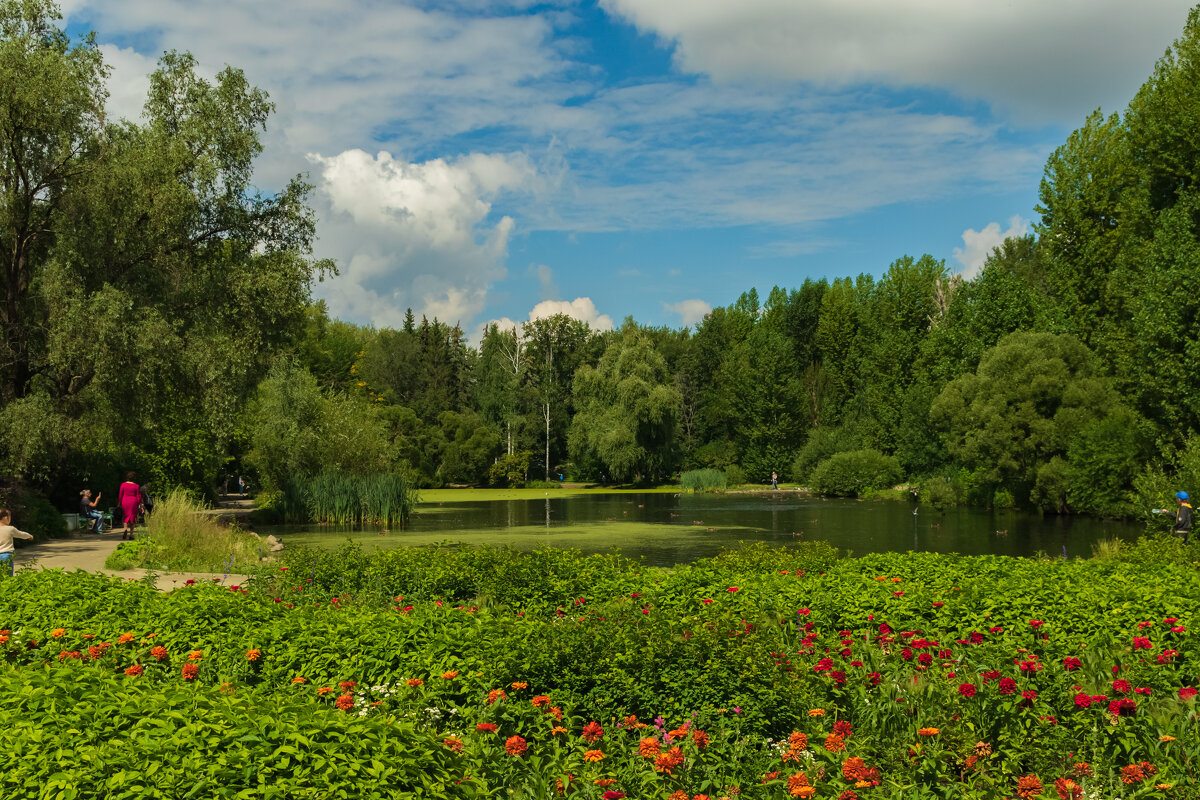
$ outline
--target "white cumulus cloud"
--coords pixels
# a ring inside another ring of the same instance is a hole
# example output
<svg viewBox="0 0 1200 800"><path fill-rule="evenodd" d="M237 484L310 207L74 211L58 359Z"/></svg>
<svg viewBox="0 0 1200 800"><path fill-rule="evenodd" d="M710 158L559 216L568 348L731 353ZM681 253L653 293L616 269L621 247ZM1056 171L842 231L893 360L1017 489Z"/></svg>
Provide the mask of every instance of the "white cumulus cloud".
<svg viewBox="0 0 1200 800"><path fill-rule="evenodd" d="M1009 221L1008 229L1002 230L999 223L991 222L981 230L968 229L963 232L962 237L964 244L962 248L954 247L953 256L963 266L962 273L964 278L971 279L977 276L982 270L988 256L1008 238L1025 236L1029 229L1029 222L1018 215L1014 215Z"/></svg>
<svg viewBox="0 0 1200 800"><path fill-rule="evenodd" d="M334 314L368 320L381 325L396 325L408 307L451 324L470 321L483 309L489 284L503 275L508 243L514 224L510 217L491 219L491 201L502 192L519 190L534 179L536 170L523 155L472 154L455 160L437 159L415 164L382 151L375 156L354 148L334 156L308 155L318 172L318 212L323 212L320 251L338 257L342 275L327 282L322 289Z"/></svg>
<svg viewBox="0 0 1200 800"><path fill-rule="evenodd" d="M551 317L560 314L585 322L593 331L607 331L613 329L613 319L609 314L600 314L590 297L578 297L571 301L553 300L544 300L536 304L529 313L527 322ZM515 330L520 334L523 323L508 317L503 317L480 323L476 328L470 340L476 344L481 341L486 328L493 324L497 325L500 330Z"/></svg>
<svg viewBox="0 0 1200 800"><path fill-rule="evenodd" d="M679 316L684 326L691 327L703 320L712 311L712 305L700 299L688 299L671 304L663 303L665 310Z"/></svg>

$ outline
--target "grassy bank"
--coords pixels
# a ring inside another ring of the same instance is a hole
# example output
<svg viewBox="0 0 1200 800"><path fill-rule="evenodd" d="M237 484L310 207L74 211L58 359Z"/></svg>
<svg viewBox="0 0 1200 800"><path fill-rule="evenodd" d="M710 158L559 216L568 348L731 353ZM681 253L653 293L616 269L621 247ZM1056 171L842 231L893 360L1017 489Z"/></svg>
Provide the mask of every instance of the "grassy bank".
<svg viewBox="0 0 1200 800"><path fill-rule="evenodd" d="M235 526L222 525L210 516L199 513L203 508L184 492L175 491L157 501L153 512L147 515L145 526L137 531L137 540L123 543L106 559L105 568L124 571L133 568L220 572L240 571L259 563L264 545L259 539Z"/></svg>

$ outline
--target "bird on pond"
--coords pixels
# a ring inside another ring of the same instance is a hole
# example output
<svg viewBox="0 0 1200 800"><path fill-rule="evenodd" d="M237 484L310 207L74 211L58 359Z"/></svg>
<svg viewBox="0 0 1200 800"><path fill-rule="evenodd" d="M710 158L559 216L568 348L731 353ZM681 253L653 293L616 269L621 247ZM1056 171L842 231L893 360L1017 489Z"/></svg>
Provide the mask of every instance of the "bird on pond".
<svg viewBox="0 0 1200 800"><path fill-rule="evenodd" d="M1001 536L1007 536L1008 532L1007 528L1002 530L996 530L996 535Z"/></svg>

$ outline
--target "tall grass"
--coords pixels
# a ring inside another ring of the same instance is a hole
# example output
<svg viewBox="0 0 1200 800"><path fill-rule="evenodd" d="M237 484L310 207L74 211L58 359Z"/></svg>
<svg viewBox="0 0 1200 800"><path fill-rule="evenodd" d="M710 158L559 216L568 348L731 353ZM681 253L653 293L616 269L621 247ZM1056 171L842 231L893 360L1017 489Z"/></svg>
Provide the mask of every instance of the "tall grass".
<svg viewBox="0 0 1200 800"><path fill-rule="evenodd" d="M334 471L319 474L307 487L305 492L309 514L314 521L342 524L389 525L406 520L416 503L416 491L403 475L392 473L382 473L364 476L356 476Z"/></svg>
<svg viewBox="0 0 1200 800"><path fill-rule="evenodd" d="M226 571L258 563L260 542L254 537L232 526L221 525L215 518L201 513L204 508L184 491L174 490L167 495L157 499L153 512L147 516L145 527L134 544L121 546L110 558L109 568L126 568L132 566L160 569L207 571Z"/></svg>
<svg viewBox="0 0 1200 800"><path fill-rule="evenodd" d="M682 490L694 492L724 492L727 486L726 474L720 470L712 469L700 469L683 472L680 479Z"/></svg>

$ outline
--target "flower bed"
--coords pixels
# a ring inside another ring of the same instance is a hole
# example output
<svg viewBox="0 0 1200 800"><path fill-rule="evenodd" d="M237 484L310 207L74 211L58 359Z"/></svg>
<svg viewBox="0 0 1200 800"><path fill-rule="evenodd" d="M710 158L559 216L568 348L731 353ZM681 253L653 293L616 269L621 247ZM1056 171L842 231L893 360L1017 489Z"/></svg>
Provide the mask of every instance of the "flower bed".
<svg viewBox="0 0 1200 800"><path fill-rule="evenodd" d="M1178 559L1072 562L902 554L823 562L811 572L812 554L757 549L670 571L573 554L536 556L596 577L595 592L566 600L541 585L521 604L508 553L491 553L508 597L502 604L484 589L479 597L422 595L439 577L425 574L409 595L378 581L384 567L395 570L403 554L355 562L357 594L335 593L300 560L234 590L198 584L166 595L97 576L29 573L0 583L0 648L6 656L0 725L23 732L28 746L62 728L95 728L98 753L131 742L118 760L97 756L72 768L38 759L0 777L0 789L66 775L106 797L100 786L193 740L209 753L216 734L237 764L279 757L280 742L310 730L339 731L314 763L290 758L272 775L290 797L352 771L379 796L491 796L617 798L776 797L1179 797L1195 791L1194 763L1200 751L1195 706L1200 667L1190 631L1200 600L1194 567ZM193 730L197 717L226 720L229 736ZM147 733L145 718L159 718L183 740ZM145 789L175 793L179 778ZM486 569L488 553L474 552L472 564ZM413 563L430 564L429 553L412 553Z"/></svg>

